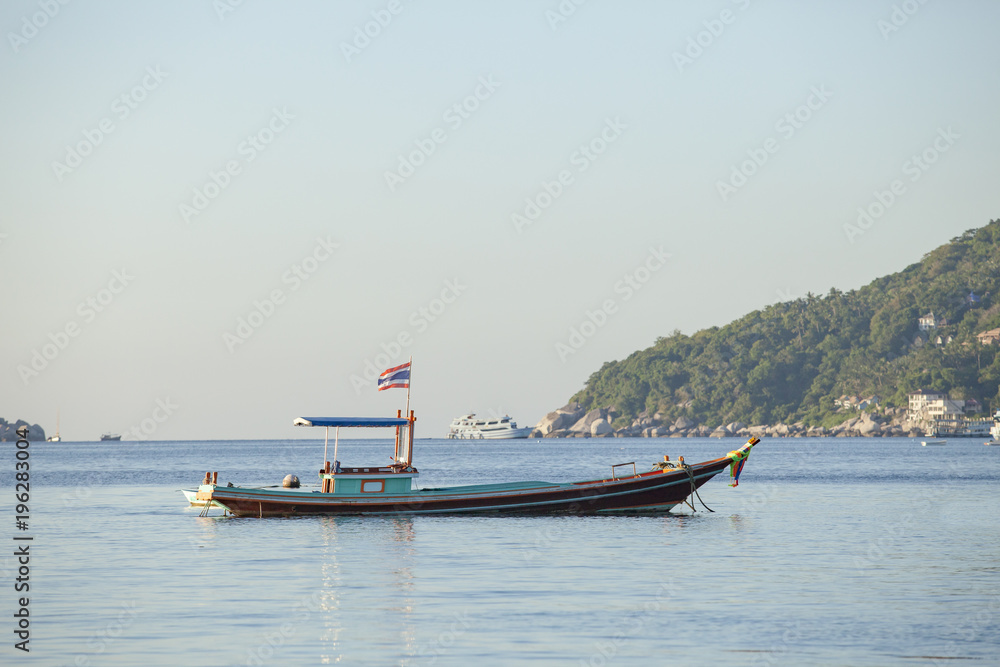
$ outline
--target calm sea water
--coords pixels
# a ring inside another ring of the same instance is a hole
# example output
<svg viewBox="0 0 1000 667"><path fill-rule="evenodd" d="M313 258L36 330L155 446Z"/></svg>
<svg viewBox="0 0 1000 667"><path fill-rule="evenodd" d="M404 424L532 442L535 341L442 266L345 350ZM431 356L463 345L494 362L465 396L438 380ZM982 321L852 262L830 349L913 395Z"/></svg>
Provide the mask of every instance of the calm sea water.
<svg viewBox="0 0 1000 667"><path fill-rule="evenodd" d="M905 439L765 439L752 453L738 488L728 488L725 473L705 485L700 495L715 512L685 510L661 517L454 517L243 519L198 516L177 490L196 486L207 470L219 471L220 483L275 485L289 472L312 484L322 459L322 442L288 441L97 443L38 443L32 444L31 653L13 650L14 560L4 548L0 663L37 665L710 665L1000 665L1000 447L984 447L979 439L929 448ZM420 486L536 479L560 481L604 477L612 464L634 460L643 471L665 453L695 462L723 455L742 440L604 439L475 443L420 439L415 448ZM387 462L388 441L343 441L339 457L346 466ZM0 471L5 507L13 508L13 444L4 443ZM7 509L6 543L16 531Z"/></svg>

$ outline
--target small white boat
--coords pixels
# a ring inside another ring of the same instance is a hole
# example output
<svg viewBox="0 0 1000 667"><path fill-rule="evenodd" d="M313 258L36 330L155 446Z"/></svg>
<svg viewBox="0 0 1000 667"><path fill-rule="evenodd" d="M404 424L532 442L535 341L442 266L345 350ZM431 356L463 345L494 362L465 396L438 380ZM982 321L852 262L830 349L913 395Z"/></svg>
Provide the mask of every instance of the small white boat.
<svg viewBox="0 0 1000 667"><path fill-rule="evenodd" d="M946 444L946 440L925 440L920 442L922 446L942 446Z"/></svg>
<svg viewBox="0 0 1000 667"><path fill-rule="evenodd" d="M207 502L203 500L198 500L196 497L197 493L197 489L180 489L181 492L189 502L193 506L204 506Z"/></svg>
<svg viewBox="0 0 1000 667"><path fill-rule="evenodd" d="M208 501L197 499L197 489L181 489L181 491L192 507L200 507L204 508ZM212 500L212 506L216 507L220 507L222 506Z"/></svg>
<svg viewBox="0 0 1000 667"><path fill-rule="evenodd" d="M453 420L447 438L452 439L519 439L528 437L532 428L518 428L516 424L508 414L501 418L487 419L477 418L473 412Z"/></svg>

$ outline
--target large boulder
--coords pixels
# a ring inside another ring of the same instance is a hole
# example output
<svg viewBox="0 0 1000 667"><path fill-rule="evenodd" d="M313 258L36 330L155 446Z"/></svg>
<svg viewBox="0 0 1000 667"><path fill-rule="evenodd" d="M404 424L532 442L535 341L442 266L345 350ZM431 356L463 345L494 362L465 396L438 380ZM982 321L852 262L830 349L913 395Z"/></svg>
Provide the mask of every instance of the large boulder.
<svg viewBox="0 0 1000 667"><path fill-rule="evenodd" d="M544 436L558 430L563 430L573 423L573 417L564 413L554 412L550 412L534 427Z"/></svg>
<svg viewBox="0 0 1000 667"><path fill-rule="evenodd" d="M881 435L882 427L867 414L856 424L855 428L862 437L873 437Z"/></svg>
<svg viewBox="0 0 1000 667"><path fill-rule="evenodd" d="M566 430L575 424L584 412L578 403L570 403L555 411L549 413L534 427L538 430L545 436L555 431Z"/></svg>
<svg viewBox="0 0 1000 667"><path fill-rule="evenodd" d="M603 419L598 419L593 422L590 427L590 434L595 437L604 436L608 434L611 434L615 431L607 420Z"/></svg>
<svg viewBox="0 0 1000 667"><path fill-rule="evenodd" d="M575 432L590 433L591 427L594 422L604 419L607 415L607 409L597 408L589 411L577 420L568 430Z"/></svg>
<svg viewBox="0 0 1000 667"><path fill-rule="evenodd" d="M685 417L681 416L675 421L673 425L679 430L689 429L695 426L695 422Z"/></svg>
<svg viewBox="0 0 1000 667"><path fill-rule="evenodd" d="M22 437L16 431L23 426L26 430L26 439L30 441L46 441L46 436L43 428L36 424L33 425L23 420L19 419L12 423L4 421L0 425L0 441L14 442Z"/></svg>
<svg viewBox="0 0 1000 667"><path fill-rule="evenodd" d="M730 437L732 434L726 425L719 425L715 430L710 433L709 437L716 438Z"/></svg>

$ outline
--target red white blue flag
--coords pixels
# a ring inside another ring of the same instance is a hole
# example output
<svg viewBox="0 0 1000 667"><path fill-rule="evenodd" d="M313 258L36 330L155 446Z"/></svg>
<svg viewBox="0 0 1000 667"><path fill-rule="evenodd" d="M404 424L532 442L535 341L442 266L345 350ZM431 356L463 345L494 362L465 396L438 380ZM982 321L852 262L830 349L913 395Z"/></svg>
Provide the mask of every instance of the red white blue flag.
<svg viewBox="0 0 1000 667"><path fill-rule="evenodd" d="M408 388L410 381L410 370L411 362L406 363L389 369L381 374L378 379L378 391L393 388Z"/></svg>

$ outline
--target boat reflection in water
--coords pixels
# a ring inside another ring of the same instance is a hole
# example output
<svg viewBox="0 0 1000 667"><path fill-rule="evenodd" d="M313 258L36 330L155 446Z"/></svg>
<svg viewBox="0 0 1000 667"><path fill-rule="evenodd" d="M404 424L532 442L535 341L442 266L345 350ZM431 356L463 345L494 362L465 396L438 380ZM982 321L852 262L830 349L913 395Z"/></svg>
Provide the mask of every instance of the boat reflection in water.
<svg viewBox="0 0 1000 667"><path fill-rule="evenodd" d="M357 643L358 637L346 633L356 633L360 627L366 627L365 616L381 628L380 635L399 633L395 638L382 636L382 640L398 646L402 655L413 656L418 655L417 630L414 619L415 608L413 567L415 558L413 520L409 517L383 517L373 520L360 520L356 517L326 516L319 518L320 534L323 551L321 574L322 587L308 600L318 616L322 646L321 664L342 663L351 657L351 642ZM345 581L344 570L353 571L357 563L340 563L342 553L356 553L359 539L364 543L378 546L366 552L365 571L382 574L358 590L355 581ZM374 603L366 590L379 590L390 593Z"/></svg>

